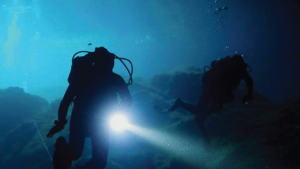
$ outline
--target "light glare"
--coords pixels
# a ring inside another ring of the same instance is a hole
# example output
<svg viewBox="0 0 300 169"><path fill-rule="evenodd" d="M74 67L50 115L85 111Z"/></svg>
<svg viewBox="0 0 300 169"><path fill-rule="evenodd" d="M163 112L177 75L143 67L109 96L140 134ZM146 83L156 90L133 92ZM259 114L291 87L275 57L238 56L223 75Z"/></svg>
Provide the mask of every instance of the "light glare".
<svg viewBox="0 0 300 169"><path fill-rule="evenodd" d="M111 118L110 123L111 128L115 131L119 131L118 132L122 131L127 128L129 124L128 123L126 118L122 115L118 114L119 115L115 115Z"/></svg>

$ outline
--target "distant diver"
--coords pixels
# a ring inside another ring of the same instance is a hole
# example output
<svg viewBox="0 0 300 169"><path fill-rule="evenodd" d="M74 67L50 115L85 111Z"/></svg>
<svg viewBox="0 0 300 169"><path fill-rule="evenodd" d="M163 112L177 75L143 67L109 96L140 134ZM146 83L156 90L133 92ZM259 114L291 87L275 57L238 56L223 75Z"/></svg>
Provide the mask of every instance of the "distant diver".
<svg viewBox="0 0 300 169"><path fill-rule="evenodd" d="M92 45L92 43L88 43L88 46Z"/></svg>
<svg viewBox="0 0 300 169"><path fill-rule="evenodd" d="M56 133L63 129L67 122L66 115L67 117L68 108L73 100L74 104L71 116L70 124L69 143L67 143L64 137L59 137L56 142L55 146L55 150L53 158L53 165L54 169L67 169L71 167L72 161L79 159L82 154L84 146L85 138L90 137L92 146L92 158L85 165L81 166L77 165L77 169L97 169L104 168L107 164L107 160L109 144L108 116L112 113L119 110L126 112L130 107L132 99L131 95L128 89L128 85L132 83L132 71L130 74L130 79L127 85L121 76L113 72L112 70L114 66L114 59L119 59L123 64L124 59L129 61L131 63L128 59L118 57L103 47L97 47L94 52L90 52L84 51L78 52L73 56L71 72L68 78L69 85L59 107L58 114L58 120L55 120L55 125L46 136L51 138ZM84 57L75 57L75 55L82 52L88 52ZM118 97L120 98L120 102L118 102Z"/></svg>
<svg viewBox="0 0 300 169"><path fill-rule="evenodd" d="M247 69L249 66L244 61L243 56L239 55L235 55L232 57L228 56L224 58L215 60L211 63L211 67L206 66L204 69L206 73L202 76L202 85L203 91L198 102L196 106L185 102L178 98L174 104L168 109L164 109L157 106L153 107L158 111L163 112L172 112L178 108L182 108L192 113L197 116L196 119L197 123L206 143L210 146L210 139L206 130L203 124L203 120L212 113L222 109L222 105L232 101L234 97L233 92L238 86L241 80L245 80L248 91L241 100L243 104L247 104L253 101L252 95L253 85L253 81L248 72ZM210 70L206 71L207 67ZM210 104L212 107L208 108ZM204 110L209 109L206 111Z"/></svg>

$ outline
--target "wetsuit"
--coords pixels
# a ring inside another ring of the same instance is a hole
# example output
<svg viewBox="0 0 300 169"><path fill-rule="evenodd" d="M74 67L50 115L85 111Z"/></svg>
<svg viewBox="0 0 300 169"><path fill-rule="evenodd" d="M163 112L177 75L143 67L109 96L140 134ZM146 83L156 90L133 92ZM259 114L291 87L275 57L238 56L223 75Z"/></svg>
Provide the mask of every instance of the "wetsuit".
<svg viewBox="0 0 300 169"><path fill-rule="evenodd" d="M65 151L64 158L73 161L79 159L83 151L85 138L90 137L92 145L92 158L85 166L85 168L94 169L104 168L107 163L109 141L108 116L117 110L127 110L131 103L131 97L127 85L122 77L110 71L103 73L96 73L96 71L91 71L85 78L86 82L79 86L77 86L70 84L61 102L58 113L59 121L63 121L66 117L70 104L74 99L74 109L73 107L70 123L70 128L69 143L64 151ZM118 100L118 95L120 99L120 104Z"/></svg>
<svg viewBox="0 0 300 169"><path fill-rule="evenodd" d="M168 111L174 111L175 109L180 107L196 115L197 116L196 120L204 138L207 143L210 143L210 139L203 124L203 120L212 113L218 109L222 108L222 104L227 103L233 100L233 92L237 87L242 80L246 81L246 86L249 92L243 97L243 102L245 102L252 99L252 95L253 83L252 79L247 71L247 64L244 62L242 57L238 55L235 55L234 58L226 57L223 59L217 60L212 62L212 69L205 73L202 79L202 85L203 91L196 106L185 102L178 98L175 103ZM210 104L211 106L210 110L205 111Z"/></svg>

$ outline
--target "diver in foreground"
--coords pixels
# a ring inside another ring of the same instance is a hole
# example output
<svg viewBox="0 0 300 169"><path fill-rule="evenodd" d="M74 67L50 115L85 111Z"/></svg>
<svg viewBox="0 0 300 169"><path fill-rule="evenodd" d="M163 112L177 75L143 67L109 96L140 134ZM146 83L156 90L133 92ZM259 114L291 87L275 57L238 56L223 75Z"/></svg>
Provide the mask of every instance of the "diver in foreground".
<svg viewBox="0 0 300 169"><path fill-rule="evenodd" d="M95 52L89 52L83 57L78 57L74 58L77 53L73 57L72 64L72 68L68 79L69 85L59 107L58 114L58 120L55 121L55 125L46 136L51 138L56 133L63 129L67 122L66 116L71 102L74 101L74 109L73 107L70 123L69 143L67 143L64 137L59 137L56 142L55 146L55 150L53 158L53 165L54 169L66 169L71 167L72 161L79 159L82 154L86 137L90 137L92 146L92 158L83 166L76 166L80 169L95 169L106 168L109 143L109 136L108 119L111 113L120 110L125 113L129 108L131 104L131 96L128 89L128 86L120 75L114 73L112 70L114 66L114 59L120 59L121 63L123 58L119 58L102 46L98 48L95 48ZM118 94L120 98L120 102L118 105ZM132 77L130 77L131 83L132 81Z"/></svg>
<svg viewBox="0 0 300 169"><path fill-rule="evenodd" d="M247 70L248 65L244 62L244 58L240 55L235 55L231 57L228 56L224 58L213 61L209 70L203 75L202 80L202 85L203 91L201 95L197 105L193 105L185 102L178 98L175 103L172 107L164 112L172 112L178 108L182 108L192 113L197 116L196 119L197 123L206 143L206 144L210 145L210 139L203 124L203 120L212 113L217 111L222 108L222 104L230 102L233 100L234 96L232 92L237 88L242 79L245 81L248 92L241 100L243 104L247 104L253 101L252 95L253 85L253 81L249 74ZM162 111L162 109L157 106L155 110Z"/></svg>

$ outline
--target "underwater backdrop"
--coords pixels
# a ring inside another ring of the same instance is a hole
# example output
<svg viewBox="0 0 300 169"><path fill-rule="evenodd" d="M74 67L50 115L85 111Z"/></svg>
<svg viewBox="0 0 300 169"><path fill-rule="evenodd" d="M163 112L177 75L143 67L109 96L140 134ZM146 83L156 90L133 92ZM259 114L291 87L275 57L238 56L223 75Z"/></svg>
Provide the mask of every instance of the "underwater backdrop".
<svg viewBox="0 0 300 169"><path fill-rule="evenodd" d="M282 169L295 169L300 168L298 157L300 156L300 30L300 2L296 0L123 0L53 0L49 1L35 0L0 0L0 164L0 168L9 169L43 169L52 168L51 156L53 155L55 141L59 135L68 136L68 127L50 139L45 137L53 125L53 121L57 119L57 110L68 84L67 80L71 67L73 54L83 50L94 51L96 47L103 46L118 56L130 59L134 65L133 84L129 87L133 100L129 115L131 123L140 126L141 130L135 132L111 133L110 146L107 169L171 169L176 168L219 169L246 169L259 168ZM209 65L213 60L240 53L253 70L250 74L254 82L253 105L243 105L239 102L246 90L243 82L235 92L235 99L220 111L209 116L204 123L212 140L213 151L207 151L193 115L181 109L165 114L155 111L152 106L159 105L168 109L178 97L196 104L201 93L201 79L204 73L203 67ZM114 71L128 80L128 73L122 64L116 60ZM75 163L84 163L90 158L91 150L89 138L83 156Z"/></svg>

